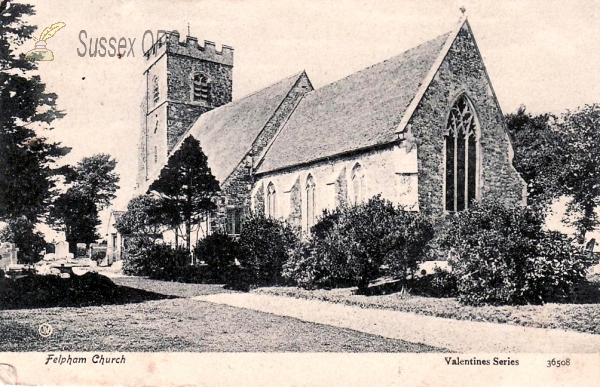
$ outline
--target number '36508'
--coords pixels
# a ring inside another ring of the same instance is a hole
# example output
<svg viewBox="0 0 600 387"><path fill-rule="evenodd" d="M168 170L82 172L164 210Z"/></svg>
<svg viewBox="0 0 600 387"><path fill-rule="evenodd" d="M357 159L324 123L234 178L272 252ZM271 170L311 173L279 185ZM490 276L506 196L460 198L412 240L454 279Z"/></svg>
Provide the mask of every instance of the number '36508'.
<svg viewBox="0 0 600 387"><path fill-rule="evenodd" d="M570 359L568 358L564 360L558 360L553 358L552 360L548 360L547 363L547 367L553 367L570 366Z"/></svg>

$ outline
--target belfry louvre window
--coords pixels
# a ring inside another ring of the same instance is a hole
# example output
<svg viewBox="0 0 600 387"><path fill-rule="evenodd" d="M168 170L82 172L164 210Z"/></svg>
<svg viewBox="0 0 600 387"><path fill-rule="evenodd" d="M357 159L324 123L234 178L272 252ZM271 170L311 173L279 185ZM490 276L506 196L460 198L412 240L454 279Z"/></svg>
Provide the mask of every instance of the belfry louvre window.
<svg viewBox="0 0 600 387"><path fill-rule="evenodd" d="M153 103L156 105L158 103L159 99L159 86L158 77L155 76L153 79Z"/></svg>
<svg viewBox="0 0 600 387"><path fill-rule="evenodd" d="M205 101L209 102L210 92L210 83L208 79L205 75L201 74L195 74L193 77L193 101L196 102Z"/></svg>
<svg viewBox="0 0 600 387"><path fill-rule="evenodd" d="M453 105L447 123L447 132L445 138L445 210L451 212L465 210L477 196L478 174L478 135L477 120L471 103L465 95L461 95Z"/></svg>
<svg viewBox="0 0 600 387"><path fill-rule="evenodd" d="M276 191L274 186L272 182L268 185L267 192L267 198L266 213L267 217L271 217L275 218L276 216Z"/></svg>

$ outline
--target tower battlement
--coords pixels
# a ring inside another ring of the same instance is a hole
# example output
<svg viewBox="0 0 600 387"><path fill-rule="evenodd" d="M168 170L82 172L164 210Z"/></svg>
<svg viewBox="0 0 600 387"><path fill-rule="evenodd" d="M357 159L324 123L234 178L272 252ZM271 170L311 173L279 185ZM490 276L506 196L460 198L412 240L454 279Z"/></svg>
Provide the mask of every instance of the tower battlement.
<svg viewBox="0 0 600 387"><path fill-rule="evenodd" d="M172 54L182 55L198 59L217 63L228 66L233 66L233 48L224 44L219 52L216 50L216 46L214 42L205 40L203 46L199 45L197 37L187 36L185 41L180 41L180 35L178 31L168 31L161 36L149 50L144 53L145 61L151 61L160 56L166 51Z"/></svg>

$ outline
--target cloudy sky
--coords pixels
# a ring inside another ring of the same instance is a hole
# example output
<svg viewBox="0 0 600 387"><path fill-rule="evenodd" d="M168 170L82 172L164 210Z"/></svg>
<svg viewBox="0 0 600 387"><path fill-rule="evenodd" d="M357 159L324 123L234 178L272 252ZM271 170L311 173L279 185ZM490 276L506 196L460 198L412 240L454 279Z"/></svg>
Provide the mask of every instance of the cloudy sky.
<svg viewBox="0 0 600 387"><path fill-rule="evenodd" d="M103 1L61 0L30 0L36 6L37 14L28 21L41 29L60 21L67 25L46 43L56 56L54 62L40 62L40 73L49 90L59 94L58 106L68 114L55 125L52 137L74 148L65 161L73 163L82 157L101 152L109 153L117 159L122 186L114 206L124 208L131 195L137 168L137 144L140 126L139 106L143 93L142 40L145 30L177 30L184 36L188 30L201 41L209 40L234 47L234 100L304 69L317 88L392 56L453 29L461 15L459 8L464 6L504 113L514 112L522 103L533 113L550 111L557 113L600 100L600 0L474 1L470 0L290 1L109 0ZM79 38L82 30L86 32L88 45L90 39L116 37L134 41L132 55L121 58L78 56L85 50ZM24 52L33 48L33 41L23 47Z"/></svg>

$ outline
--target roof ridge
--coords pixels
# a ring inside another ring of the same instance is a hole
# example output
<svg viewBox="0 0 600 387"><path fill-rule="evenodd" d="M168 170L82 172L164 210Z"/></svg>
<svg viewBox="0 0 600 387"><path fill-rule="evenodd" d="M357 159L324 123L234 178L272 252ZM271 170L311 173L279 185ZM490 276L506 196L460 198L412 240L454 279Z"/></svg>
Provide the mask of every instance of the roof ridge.
<svg viewBox="0 0 600 387"><path fill-rule="evenodd" d="M257 169L257 175L305 163L309 159L313 162L318 159L346 153L351 148L367 149L371 147L389 143L398 140L394 134L399 122L413 114L412 105L423 97L419 94L424 83L429 84L428 77L431 70L439 67L438 61L448 49L448 42L454 40L460 28L456 32L450 31L423 42L385 60L374 64L305 94L296 107L291 118L284 123L276 140ZM353 113L355 108L353 101L358 103L358 109L369 109L368 119L377 120L373 130L360 129L361 126L346 122L348 117L342 119L336 116L350 114L357 117L367 118L364 114ZM313 135L322 136L322 143L314 143L315 140L302 141L298 135L288 133L293 128L304 131L308 127L316 131ZM363 97L364 91L357 90L369 90L382 85L386 93L393 93L400 101L402 106L389 102L389 98L377 92L370 98ZM381 74L393 74L399 80L379 85ZM337 125L341 128L350 126L357 131L350 136L343 134L343 129L327 128L332 125ZM288 157L294 147L298 152L298 147L302 148L305 156ZM337 142L331 139L333 129L334 137L343 136ZM375 97L380 105L373 106ZM325 103L331 98L331 103Z"/></svg>
<svg viewBox="0 0 600 387"><path fill-rule="evenodd" d="M223 107L232 104L250 97L258 93L275 86L287 80L300 77L305 70L301 70L301 71L287 77L283 78L279 80L248 94L227 104L220 106ZM213 111L217 109L219 109L218 108L211 110Z"/></svg>
<svg viewBox="0 0 600 387"><path fill-rule="evenodd" d="M373 67L381 65L390 61L398 58L406 54L438 39L445 35L452 34L453 31L449 31L445 33L440 35L421 43L406 50L389 58L379 62L372 64L367 67L363 68L344 77L329 83L317 89L314 89L305 95L309 95L329 87L337 84L351 77L353 77L363 73L373 68Z"/></svg>

